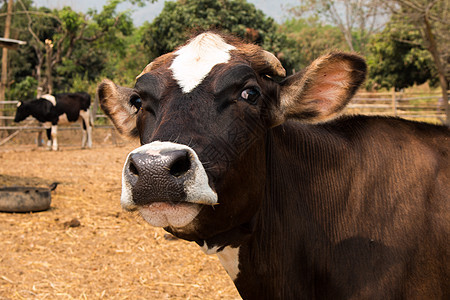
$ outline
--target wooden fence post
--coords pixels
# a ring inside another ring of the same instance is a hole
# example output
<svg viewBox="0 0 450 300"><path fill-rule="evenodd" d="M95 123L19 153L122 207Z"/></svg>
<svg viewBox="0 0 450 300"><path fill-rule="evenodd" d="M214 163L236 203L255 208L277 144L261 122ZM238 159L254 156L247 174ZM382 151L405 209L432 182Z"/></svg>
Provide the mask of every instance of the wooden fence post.
<svg viewBox="0 0 450 300"><path fill-rule="evenodd" d="M392 107L394 115L395 116L397 116L397 102L395 88L392 88Z"/></svg>
<svg viewBox="0 0 450 300"><path fill-rule="evenodd" d="M37 134L36 142L38 147L42 147L44 146L42 134L44 132L41 130L39 130ZM43 92L43 88L40 86L38 86L37 89L37 98L40 98L42 96ZM41 124L40 126L42 126Z"/></svg>
<svg viewBox="0 0 450 300"><path fill-rule="evenodd" d="M92 121L92 126L94 126L94 123L97 117L98 108L99 104L99 97L97 91L95 93L94 102L91 108L92 109L91 113Z"/></svg>
<svg viewBox="0 0 450 300"><path fill-rule="evenodd" d="M5 99L5 93L7 85L7 81L8 53L8 48L4 47L2 49L2 64L1 68L0 91L0 102L3 102ZM7 11L5 23L4 36L5 39L9 39L10 35L11 20L13 8L13 0L9 0L7 4ZM3 120L0 120L0 126L7 126L7 119ZM4 104L0 104L0 116L3 116ZM0 137L4 134L0 132Z"/></svg>

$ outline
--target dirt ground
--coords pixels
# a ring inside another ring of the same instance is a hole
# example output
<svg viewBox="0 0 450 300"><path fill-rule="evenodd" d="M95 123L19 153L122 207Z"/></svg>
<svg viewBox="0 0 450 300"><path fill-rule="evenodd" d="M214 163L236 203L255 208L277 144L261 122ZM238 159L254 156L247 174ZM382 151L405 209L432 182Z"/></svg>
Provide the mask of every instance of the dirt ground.
<svg viewBox="0 0 450 300"><path fill-rule="evenodd" d="M164 230L151 227L138 216L122 211L119 201L121 188L121 169L126 156L138 144L130 142L116 144L108 131L98 132L93 149L84 150L72 145L66 146L60 142L61 150L57 152L50 152L31 144L23 146L13 141L0 147L0 186L21 185L46 186L54 182L60 183L52 194L51 209L43 212L22 214L0 213L0 299L240 299L235 287L215 256L205 255L196 244L168 238Z"/></svg>

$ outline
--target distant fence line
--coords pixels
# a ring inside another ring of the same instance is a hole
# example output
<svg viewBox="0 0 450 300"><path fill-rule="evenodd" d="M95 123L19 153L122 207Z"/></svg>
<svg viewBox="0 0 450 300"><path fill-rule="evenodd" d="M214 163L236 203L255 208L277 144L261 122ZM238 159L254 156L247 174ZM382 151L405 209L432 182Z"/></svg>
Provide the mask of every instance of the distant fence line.
<svg viewBox="0 0 450 300"><path fill-rule="evenodd" d="M37 132L38 136L37 140L38 145L42 145L42 134L45 129L42 123L40 123L32 117L27 118L26 120L18 124L13 122L18 102L18 100L8 100L6 101L0 101L0 146L7 143L19 134L26 131L31 132ZM96 112L93 112L93 128L109 128L112 130L114 127L104 114L100 113L95 109L93 109L98 106L95 102L90 108ZM80 124L74 124L58 128L58 131L76 130L80 130L81 128ZM113 136L114 143L117 144L117 143L114 133Z"/></svg>
<svg viewBox="0 0 450 300"><path fill-rule="evenodd" d="M383 93L373 93L361 92L357 93L346 108L345 113L351 114L355 113L369 115L381 115L396 116L408 119L427 121L435 123L440 123L445 121L446 117L445 107L441 92L423 93L425 92L393 92Z"/></svg>
<svg viewBox="0 0 450 300"><path fill-rule="evenodd" d="M409 119L415 119L433 122L435 123L444 121L446 117L442 96L440 92L427 93L423 92L408 93L402 92L374 93L358 92L344 111L348 114L383 115L402 117ZM37 122L30 122L25 125L20 125L13 122L15 112L18 101L16 100L0 101L0 131L11 130L28 130L37 131L45 129ZM95 109L94 116L94 127L107 128L113 128L110 122L104 114L100 113ZM79 129L78 125L66 126L66 129ZM94 102L94 107L98 106Z"/></svg>
<svg viewBox="0 0 450 300"><path fill-rule="evenodd" d="M43 128L39 122L33 122L29 125L25 125L17 124L13 122L16 109L17 105L20 102L17 100L9 100L5 101L0 101L0 108L2 108L0 111L0 130L42 130ZM107 128L113 128L109 121L100 122L105 124L96 124L96 121L101 120L107 119L107 116L101 113L93 112L94 122L94 127ZM75 124L75 125L64 126L70 129L80 129L79 125ZM58 130L64 130L64 127Z"/></svg>

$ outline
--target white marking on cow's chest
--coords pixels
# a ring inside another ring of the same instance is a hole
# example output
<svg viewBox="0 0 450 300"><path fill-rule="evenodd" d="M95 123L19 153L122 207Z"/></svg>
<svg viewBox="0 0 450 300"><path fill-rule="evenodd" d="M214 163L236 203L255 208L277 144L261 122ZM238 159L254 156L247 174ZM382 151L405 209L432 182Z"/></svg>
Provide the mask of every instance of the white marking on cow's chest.
<svg viewBox="0 0 450 300"><path fill-rule="evenodd" d="M229 247L227 246L221 251L217 253L219 260L233 281L235 281L239 273L239 247L235 248Z"/></svg>
<svg viewBox="0 0 450 300"><path fill-rule="evenodd" d="M230 246L227 246L220 251L217 250L221 247L216 246L209 248L206 243L201 247L204 252L209 255L212 254L217 254L219 260L226 271L233 281L235 281L240 271L239 268L239 253L240 247L234 248Z"/></svg>
<svg viewBox="0 0 450 300"><path fill-rule="evenodd" d="M173 61L170 67L174 78L182 89L183 93L188 93L201 83L215 65L228 62L230 58L229 51L235 49L235 47L226 43L220 36L210 33L205 33L200 35L199 35L188 44L175 52L176 57Z"/></svg>

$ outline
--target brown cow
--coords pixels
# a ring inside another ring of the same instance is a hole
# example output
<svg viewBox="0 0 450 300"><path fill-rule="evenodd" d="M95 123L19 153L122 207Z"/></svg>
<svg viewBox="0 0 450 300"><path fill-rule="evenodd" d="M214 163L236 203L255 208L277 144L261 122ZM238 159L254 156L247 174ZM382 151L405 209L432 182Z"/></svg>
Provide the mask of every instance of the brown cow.
<svg viewBox="0 0 450 300"><path fill-rule="evenodd" d="M122 88L105 79L98 88L101 104L120 132L128 136L139 137L142 145L129 154L123 170L122 206L127 210L137 210L150 224L161 227L181 238L198 243L206 253L217 255L244 299L449 299L449 257L450 133L447 128L393 118L360 116L333 118L343 109L365 78L366 64L359 56L336 52L318 58L304 71L277 82L276 78L285 76L285 70L274 56L258 47L215 32L206 32L194 37L175 51L158 58L148 65L138 77L134 88Z"/></svg>

